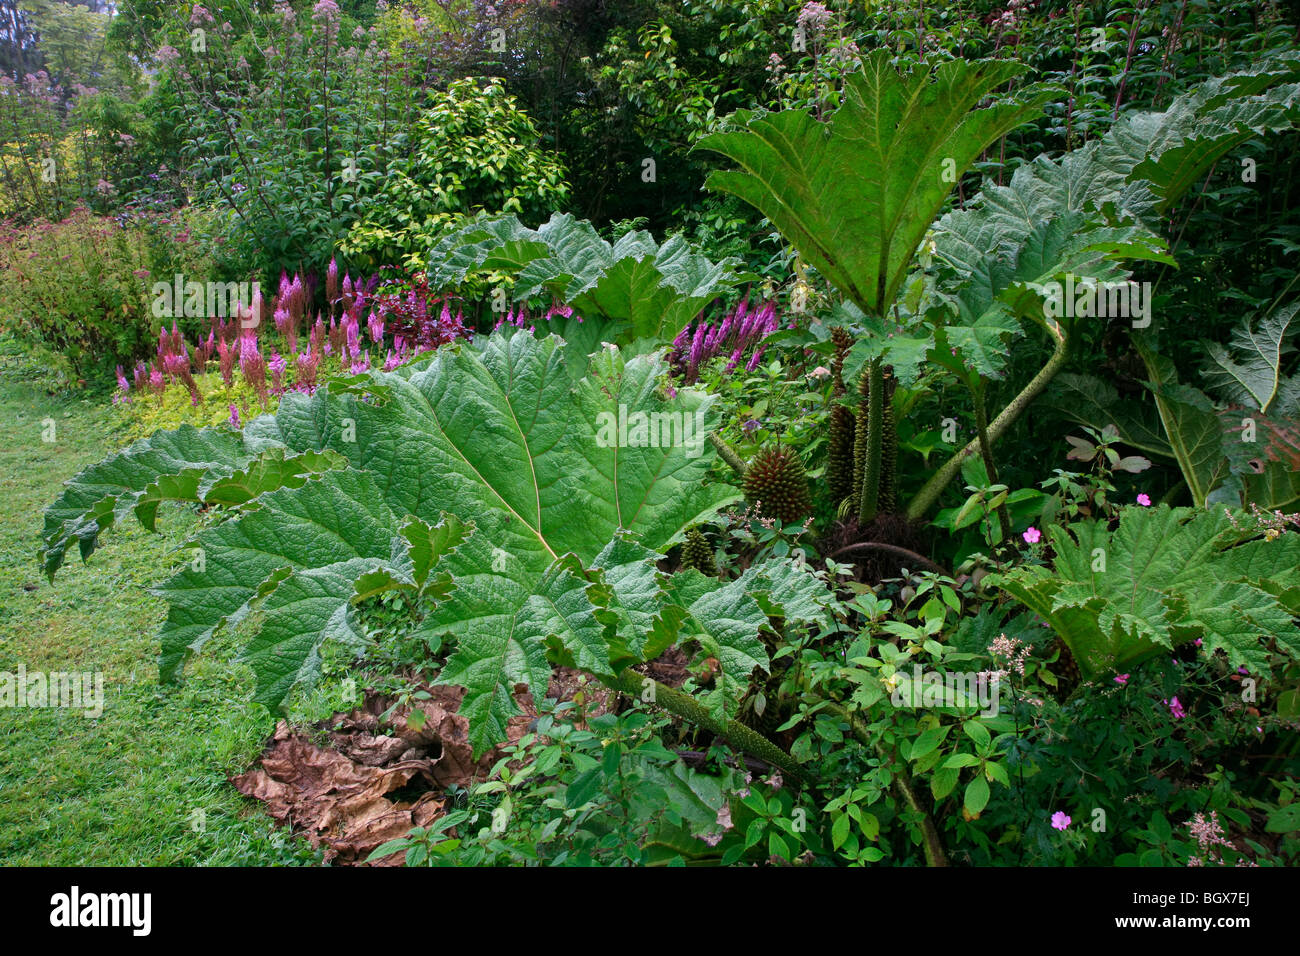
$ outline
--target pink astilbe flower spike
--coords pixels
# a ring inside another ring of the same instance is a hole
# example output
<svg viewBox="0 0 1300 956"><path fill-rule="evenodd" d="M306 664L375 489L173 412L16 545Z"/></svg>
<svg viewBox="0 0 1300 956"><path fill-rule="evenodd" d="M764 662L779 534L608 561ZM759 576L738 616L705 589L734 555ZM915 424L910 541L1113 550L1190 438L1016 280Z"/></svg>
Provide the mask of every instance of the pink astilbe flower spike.
<svg viewBox="0 0 1300 956"><path fill-rule="evenodd" d="M220 338L218 342L218 354L220 374L224 384L228 388L233 385L233 371L236 358L235 352L227 343L226 338Z"/></svg>
<svg viewBox="0 0 1300 956"><path fill-rule="evenodd" d="M307 351L295 357L295 374L296 378L295 389L309 394L315 390L317 381L318 361L318 353L313 351Z"/></svg>
<svg viewBox="0 0 1300 956"><path fill-rule="evenodd" d="M268 364L272 377L272 385L271 390L273 394L282 395L284 391L282 380L283 373L286 371L288 363L278 351L273 351L272 358Z"/></svg>
<svg viewBox="0 0 1300 956"><path fill-rule="evenodd" d="M239 362L241 372L245 379L257 394L263 407L267 406L269 396L266 375L266 365L258 347L256 334L241 337Z"/></svg>

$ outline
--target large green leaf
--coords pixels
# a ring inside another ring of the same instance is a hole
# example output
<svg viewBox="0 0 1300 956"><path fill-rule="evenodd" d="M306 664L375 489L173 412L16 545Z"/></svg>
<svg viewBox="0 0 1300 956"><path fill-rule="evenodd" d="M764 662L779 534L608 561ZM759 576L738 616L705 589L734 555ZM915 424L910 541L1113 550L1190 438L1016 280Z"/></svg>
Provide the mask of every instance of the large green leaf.
<svg viewBox="0 0 1300 956"><path fill-rule="evenodd" d="M1213 389L1218 389L1229 401L1255 408L1265 414L1274 413L1283 417L1300 418L1300 376L1288 376L1285 364L1295 349L1300 326L1300 301L1271 311L1256 322L1248 320L1235 330L1227 346L1217 343L1205 343L1209 359L1204 372L1206 382Z"/></svg>
<svg viewBox="0 0 1300 956"><path fill-rule="evenodd" d="M867 315L880 315L893 303L918 245L960 177L991 141L1036 116L1053 93L1047 90L977 109L996 89L1022 73L1025 67L1008 61L947 61L936 68L900 75L886 50L866 56L862 70L847 77L842 104L824 124L802 109L735 117L744 128L704 136L696 146L723 154L741 168L712 173L706 185L733 194L759 209L810 263Z"/></svg>
<svg viewBox="0 0 1300 956"><path fill-rule="evenodd" d="M1124 443L1147 454L1168 458L1174 457L1160 421L1159 414L1152 401L1121 400L1118 390L1110 383L1094 376L1070 373L1063 373L1055 378L1045 398L1048 404L1067 419L1099 430L1113 424Z"/></svg>
<svg viewBox="0 0 1300 956"><path fill-rule="evenodd" d="M1300 69L1293 61L1264 64L1253 71L1210 80L1175 99L1166 111L1127 113L1104 137L1057 159L1042 156L1017 168L1006 185L987 183L967 207L946 214L935 227L936 258L952 267L960 280L979 275L990 257L1013 265L1019 282L1045 282L1065 272L1102 281L1118 281L1128 277L1115 266L1120 259L1163 259L1157 239L1161 215L1187 192L1214 163L1254 134L1290 128L1300 116L1295 85ZM1006 284L995 284L992 291L979 294L989 301L1001 300Z"/></svg>
<svg viewBox="0 0 1300 956"><path fill-rule="evenodd" d="M160 432L78 473L44 512L43 563L51 579L62 564L68 547L76 540L84 560L97 548L100 533L132 513L151 530L159 504L168 500L220 505L240 504L278 487L301 485L308 477L344 464L342 456L308 450L301 454L287 454L283 448L272 448L256 453L245 450L238 434L226 428L197 429L186 424L175 431Z"/></svg>
<svg viewBox="0 0 1300 956"><path fill-rule="evenodd" d="M766 671L770 663L760 633L773 615L792 625L825 623L830 591L813 573L780 560L752 567L739 578L726 583L692 571L669 583L655 566L664 556L622 535L616 536L589 566L566 554L538 576L517 562L496 560L491 542L476 534L443 565L456 584L449 598L430 613L430 627L455 636L457 648L438 680L467 688L460 710L471 721L470 738L477 751L504 738L507 721L520 711L513 696L516 684L538 691L547 687L553 660L610 678L629 666L653 659L679 640L698 645L700 655L720 662L713 689L705 698L706 705L723 717L734 713L754 671Z"/></svg>
<svg viewBox="0 0 1300 956"><path fill-rule="evenodd" d="M1070 648L1085 675L1091 679L1135 663L1159 651L1199 637L1208 651L1223 650L1231 663L1261 670L1267 662L1266 638L1272 638L1284 652L1300 660L1300 631L1292 620L1296 609L1279 600L1300 584L1300 535L1288 534L1273 542L1258 536L1247 518L1231 519L1220 510L1204 511L1160 507L1123 509L1118 530L1111 533L1103 522L1091 520L1048 529L1056 556L1054 568L1027 566L994 576L991 581L1044 618Z"/></svg>
<svg viewBox="0 0 1300 956"><path fill-rule="evenodd" d="M1300 60L1291 57L1265 62L1247 72L1211 79L1176 98L1164 112L1131 112L1122 117L1100 142L1099 163L1116 172L1126 171L1127 182L1142 182L1155 196L1154 212L1164 213L1202 179L1213 164L1250 138L1294 125L1300 115Z"/></svg>
<svg viewBox="0 0 1300 956"><path fill-rule="evenodd" d="M717 422L716 399L689 388L665 399L659 386L667 368L653 355L624 359L616 348L605 349L590 362L590 376L573 387L563 341L507 330L396 371L367 373L334 389L286 396L276 414L256 419L242 432L180 430L151 438L74 478L47 518L47 549L65 547L79 529L106 526L105 516L131 508L161 482L179 486L170 497L201 501L199 489L218 490L235 515L200 532L192 561L157 590L170 604L162 632L164 674L170 676L218 630L262 611L262 630L243 651L258 676L258 699L276 706L294 685L313 678L322 639L359 646L354 604L387 588L406 588L430 611L424 628L458 635L464 640L452 673L466 674L496 654L496 682L485 716L503 713L513 681L530 682L541 673L546 648L524 636L558 639L577 664L597 672L610 670L602 623L590 619L579 571L598 560L613 538L626 532L656 554L740 494L722 483L705 483L713 452L703 437ZM253 465L282 478L258 494ZM299 459L330 469L311 473L272 465Z"/></svg>
<svg viewBox="0 0 1300 956"><path fill-rule="evenodd" d="M1203 507L1213 502L1241 505L1241 477L1233 471L1224 422L1208 396L1193 387L1180 384L1172 361L1155 353L1149 339L1136 334L1132 340L1151 377L1151 381L1144 383L1153 396L1170 449L1187 485L1194 504Z"/></svg>
<svg viewBox="0 0 1300 956"><path fill-rule="evenodd" d="M602 238L589 222L558 212L535 230L524 226L516 217L480 218L445 236L432 251L429 263L430 280L441 287L459 283L473 270L496 270L515 276L514 296L521 300L545 291L578 311L589 322L603 316L602 336L623 345L638 338L672 339L708 302L745 278L733 268L739 260L728 259L716 264L693 250L684 238L675 234L659 246L647 231L629 231L612 244Z"/></svg>

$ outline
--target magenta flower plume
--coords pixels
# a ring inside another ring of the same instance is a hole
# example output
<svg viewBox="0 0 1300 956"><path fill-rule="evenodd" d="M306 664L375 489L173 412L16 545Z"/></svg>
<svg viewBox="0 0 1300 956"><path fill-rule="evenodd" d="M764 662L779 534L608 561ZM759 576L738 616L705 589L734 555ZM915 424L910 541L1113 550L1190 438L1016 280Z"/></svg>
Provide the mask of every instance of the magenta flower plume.
<svg viewBox="0 0 1300 956"><path fill-rule="evenodd" d="M315 390L318 365L318 351L308 351L296 357L295 362L296 383L295 388L300 391L310 393Z"/></svg>
<svg viewBox="0 0 1300 956"><path fill-rule="evenodd" d="M337 301L339 292L338 283L338 268L336 258L331 258L327 268L326 287L326 300L331 306Z"/></svg>
<svg viewBox="0 0 1300 956"><path fill-rule="evenodd" d="M292 322L296 323L305 316L307 303L307 294L300 275L295 274L290 287L287 306L290 312Z"/></svg>

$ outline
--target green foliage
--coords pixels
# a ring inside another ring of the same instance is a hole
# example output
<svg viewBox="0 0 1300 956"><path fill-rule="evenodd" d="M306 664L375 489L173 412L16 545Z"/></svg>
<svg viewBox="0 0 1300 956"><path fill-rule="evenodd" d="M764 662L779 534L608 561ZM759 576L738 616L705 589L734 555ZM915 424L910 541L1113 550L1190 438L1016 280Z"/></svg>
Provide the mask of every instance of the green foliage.
<svg viewBox="0 0 1300 956"><path fill-rule="evenodd" d="M608 434L620 414L683 414L709 427L714 399L686 389L667 402L655 395L661 361L605 351L573 390L558 339L503 334L392 373L370 373L311 396L287 395L276 414L257 419L240 436L218 428L160 433L81 473L46 514L44 561L52 576L73 540L88 557L102 530L130 512L150 527L161 500L230 504L238 514L199 533L194 561L157 590L171 605L162 632L162 672L169 677L219 629L258 611L262 627L242 652L258 676L257 698L271 706L318 673L320 642L331 639L360 652L365 644L353 610L356 602L390 589L405 592L428 607L423 633L454 636L456 646L439 679L467 687L463 708L477 749L504 738L505 720L516 711L513 685L546 686L553 657L612 680L630 664L652 659L680 638L693 640L722 663L719 678L704 706L716 714L732 713L754 667L765 668L768 656L756 634L771 613L793 622L818 619L817 579L784 563L756 565L733 582L687 576L666 589L655 568L659 552L736 495L724 485L700 483L709 466L700 433L693 439L624 446Z"/></svg>
<svg viewBox="0 0 1300 956"><path fill-rule="evenodd" d="M403 850L407 866L525 865L576 866L609 865L675 865L717 857L699 837L711 834L729 799L726 787L734 773L726 770L720 777L691 770L659 741L666 722L638 711L589 717L586 730L574 726L575 704L566 703L539 717L536 732L505 748L486 781L452 792L455 808L432 824L377 848L369 859L377 860Z"/></svg>
<svg viewBox="0 0 1300 956"><path fill-rule="evenodd" d="M398 155L398 134L415 127L423 94L421 80L432 52L427 42L408 42L416 16L400 7L357 34L358 24L333 5L305 8L240 6L230 10L225 24L209 11L192 15L188 7L141 11L143 21L155 32L148 56L159 64L159 104L170 111L165 120L174 130L174 144L198 197L221 207L229 217L231 246L245 266L272 280L281 270L306 271L327 262L383 185L390 164ZM439 27L434 19L426 19L419 35L424 39ZM190 30L204 29L203 44L196 44Z"/></svg>
<svg viewBox="0 0 1300 956"><path fill-rule="evenodd" d="M733 193L763 212L809 263L866 314L878 318L893 304L919 243L960 176L992 140L1031 118L1052 94L1049 90L981 109L974 108L993 91L1024 71L1015 63L947 61L936 69L899 74L885 51L876 51L846 81L844 104L824 124L802 109L733 118L742 129L705 136L696 146L723 154L742 168L711 174L709 188Z"/></svg>
<svg viewBox="0 0 1300 956"><path fill-rule="evenodd" d="M1205 391L1179 381L1174 361L1156 353L1149 337L1135 338L1135 346L1151 378L1143 383L1153 399L1153 406L1121 401L1115 388L1092 375L1064 376L1053 402L1065 417L1083 423L1105 423L1129 444L1176 464L1194 504L1257 505L1269 510L1284 508L1300 499L1300 437L1292 424L1300 413L1300 388L1290 368L1293 347L1288 334L1298 307L1292 303L1238 327L1228 345L1206 342L1207 362L1203 375L1206 385L1226 400L1218 405Z"/></svg>
<svg viewBox="0 0 1300 956"><path fill-rule="evenodd" d="M1223 650L1231 664L1262 670L1268 660L1264 640L1271 639L1282 652L1300 659L1300 644L1293 618L1300 612L1296 589L1300 582L1300 535L1267 536L1221 512L1161 507L1123 509L1117 530L1111 532L1103 521L1089 520L1048 529L1055 554L1054 567L1023 566L995 576L990 581L1044 618L1070 649L1084 674L1093 678L1123 668L1190 640L1201 639L1208 650Z"/></svg>
<svg viewBox="0 0 1300 956"><path fill-rule="evenodd" d="M1206 343L1210 361L1205 371L1206 382L1213 389L1220 391L1228 401L1256 409L1262 413L1291 418L1300 417L1300 376L1286 372L1295 351L1293 324L1300 327L1296 318L1300 302L1276 310L1255 322L1248 321L1236 330L1227 346L1216 343Z"/></svg>
<svg viewBox="0 0 1300 956"><path fill-rule="evenodd" d="M746 278L733 270L734 259L715 263L694 251L685 239L675 234L659 246L647 231L626 231L612 244L602 238L591 224L558 212L535 230L524 226L517 217L481 218L445 236L428 256L431 283L445 287L460 284L473 272L494 270L514 277L513 295L518 301L545 292L576 310L587 320L602 317L605 323L595 323L582 335L593 347L600 340L628 343L643 338L670 341L706 304Z"/></svg>
<svg viewBox="0 0 1300 956"><path fill-rule="evenodd" d="M170 282L173 273L210 274L210 249L193 231L202 229L207 217L197 210L179 211L171 216L143 213L116 221L79 206L63 220L6 228L0 238L0 266L6 270L6 280L0 288L0 305L9 328L28 342L43 344L63 354L78 375L101 386L111 381L114 365L128 366L150 352L162 321L152 315L152 284L156 277Z"/></svg>
<svg viewBox="0 0 1300 956"><path fill-rule="evenodd" d="M545 211L566 206L569 192L561 162L543 151L535 125L497 79L482 85L467 79L453 82L445 91L435 92L410 134L399 134L394 145L395 158L361 220L354 224L339 250L350 262L372 269L387 264L402 264L411 270L423 270L435 243L449 227L478 212L518 214L532 221L541 218Z"/></svg>
<svg viewBox="0 0 1300 956"><path fill-rule="evenodd" d="M1253 135L1290 127L1297 117L1291 81L1298 75L1294 62L1264 63L1249 72L1211 80L1176 98L1167 111L1127 113L1105 136L1054 161L1043 156L1017 169L1008 185L988 183L968 208L949 213L935 227L936 256L954 269L961 283L971 282L982 309L966 309L978 316L997 303L1014 306L1028 287L1072 274L1108 283L1129 277L1114 262L1120 258L1161 259L1153 243L1160 215L1184 195L1215 162Z"/></svg>

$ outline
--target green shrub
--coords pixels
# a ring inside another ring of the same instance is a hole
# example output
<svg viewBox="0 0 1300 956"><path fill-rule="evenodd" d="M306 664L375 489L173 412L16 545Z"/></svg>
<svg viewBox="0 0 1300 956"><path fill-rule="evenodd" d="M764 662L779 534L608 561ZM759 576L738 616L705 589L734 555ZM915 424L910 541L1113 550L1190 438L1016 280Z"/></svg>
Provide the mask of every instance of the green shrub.
<svg viewBox="0 0 1300 956"><path fill-rule="evenodd" d="M127 365L149 353L161 321L152 315L152 282L170 279L173 274L210 275L205 242L195 233L203 215L189 210L168 215L146 213L109 218L96 215L82 206L60 221L39 221L23 228L10 225L0 234L0 265L6 276L0 291L0 312L20 339L50 347L65 356L78 378L109 382L115 365ZM206 324L206 318L190 320Z"/></svg>
<svg viewBox="0 0 1300 956"><path fill-rule="evenodd" d="M354 225L340 250L356 265L371 268L398 262L412 269L423 269L435 242L449 228L473 212L514 213L531 222L543 218L547 210L565 207L570 193L562 164L542 150L539 132L498 80L482 86L469 79L453 82L445 92L435 94L430 105L396 153L400 157L388 171L384 183L362 220Z"/></svg>

